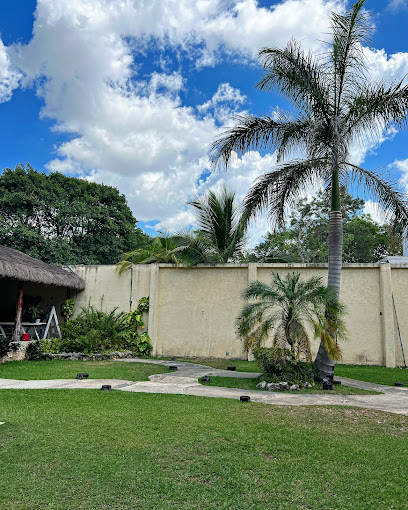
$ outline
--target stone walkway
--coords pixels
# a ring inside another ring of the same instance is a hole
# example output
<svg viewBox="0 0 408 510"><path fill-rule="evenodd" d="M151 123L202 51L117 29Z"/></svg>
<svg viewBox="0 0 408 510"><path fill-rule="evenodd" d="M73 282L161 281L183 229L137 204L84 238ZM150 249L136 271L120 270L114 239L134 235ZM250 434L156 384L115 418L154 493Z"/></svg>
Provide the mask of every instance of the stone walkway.
<svg viewBox="0 0 408 510"><path fill-rule="evenodd" d="M321 394L306 394L266 392L228 388L204 386L198 383L197 379L207 374L217 376L225 376L237 378L256 378L261 374L246 372L235 372L217 369L202 365L190 363L169 361L138 359L122 359L117 362L150 363L167 366L174 365L178 367L177 371L164 374L157 374L149 377L150 381L134 382L122 380L102 379L87 379L83 380L69 379L24 381L22 380L0 379L0 389L100 389L103 384L110 384L116 390L134 392L176 394L220 398L238 399L242 395L249 395L252 402L280 405L331 405L352 406L385 411L399 414L408 415L408 388L398 388L337 377L343 384L359 388L383 392L383 395L347 395Z"/></svg>

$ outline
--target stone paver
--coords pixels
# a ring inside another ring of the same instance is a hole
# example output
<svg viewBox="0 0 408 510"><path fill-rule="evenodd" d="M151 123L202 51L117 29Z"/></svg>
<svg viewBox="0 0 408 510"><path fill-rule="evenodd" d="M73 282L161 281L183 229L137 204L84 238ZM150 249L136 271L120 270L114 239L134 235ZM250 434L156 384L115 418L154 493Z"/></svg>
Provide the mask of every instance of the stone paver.
<svg viewBox="0 0 408 510"><path fill-rule="evenodd" d="M337 377L344 384L355 387L383 392L383 395L362 395L304 394L269 392L205 386L198 383L197 379L205 374L241 378L256 378L260 374L243 372L233 372L191 363L140 359L124 359L116 361L125 362L146 362L168 366L175 365L179 367L178 371L150 376L150 381L134 382L122 380L102 379L86 379L82 380L72 379L24 381L20 380L0 379L0 389L100 389L103 384L110 384L116 390L134 392L189 395L207 397L237 399L242 395L250 396L252 402L267 404L300 406L305 405L331 405L352 406L385 411L399 414L408 415L408 388L398 388Z"/></svg>

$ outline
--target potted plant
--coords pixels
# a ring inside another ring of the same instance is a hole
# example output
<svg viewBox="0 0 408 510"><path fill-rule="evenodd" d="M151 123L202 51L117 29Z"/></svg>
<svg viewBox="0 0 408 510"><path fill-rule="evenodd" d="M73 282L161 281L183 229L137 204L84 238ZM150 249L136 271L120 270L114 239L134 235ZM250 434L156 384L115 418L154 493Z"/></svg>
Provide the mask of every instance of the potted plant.
<svg viewBox="0 0 408 510"><path fill-rule="evenodd" d="M41 322L40 321L40 315L42 312L39 305L33 305L29 307L29 313L30 313L33 320L37 323Z"/></svg>

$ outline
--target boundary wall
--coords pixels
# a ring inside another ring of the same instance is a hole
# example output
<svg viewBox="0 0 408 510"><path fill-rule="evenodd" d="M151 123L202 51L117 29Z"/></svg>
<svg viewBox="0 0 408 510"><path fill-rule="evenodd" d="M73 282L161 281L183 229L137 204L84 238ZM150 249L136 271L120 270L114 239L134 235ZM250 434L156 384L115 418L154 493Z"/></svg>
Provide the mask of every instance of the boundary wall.
<svg viewBox="0 0 408 510"><path fill-rule="evenodd" d="M153 342L153 354L159 356L211 357L248 359L235 330L235 322L244 304L242 294L249 282L257 280L270 283L272 270L283 276L288 272L300 272L302 277L321 276L323 283L327 284L327 265L295 264L261 264L252 263L194 267L188 268L165 264L137 265L119 277L115 266L71 266L74 271L86 281L85 291L76 292L76 313L89 304L109 310L117 307L121 312L136 308L138 300L145 296L150 296L150 308L148 318L148 332ZM343 357L342 362L347 363L384 365L391 367L402 365L403 361L397 322L397 318L403 346L408 363L408 264L377 263L373 264L343 264L342 285L340 298L347 308L346 321L350 339L342 344ZM318 341L312 341L313 356L317 353Z"/></svg>

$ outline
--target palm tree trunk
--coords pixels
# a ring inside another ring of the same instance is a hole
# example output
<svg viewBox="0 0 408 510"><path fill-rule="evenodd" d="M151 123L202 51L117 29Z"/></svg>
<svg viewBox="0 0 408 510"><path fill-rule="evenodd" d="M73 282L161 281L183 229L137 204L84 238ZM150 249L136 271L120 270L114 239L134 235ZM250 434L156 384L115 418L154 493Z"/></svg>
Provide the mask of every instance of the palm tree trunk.
<svg viewBox="0 0 408 510"><path fill-rule="evenodd" d="M343 238L343 228L341 207L339 179L339 173L336 165L333 175L332 182L332 202L329 223L329 250L328 273L328 286L334 289L338 299L340 291L342 262ZM334 361L331 360L323 343L321 341L315 361L315 365L317 369L319 379L327 379L332 380L334 375Z"/></svg>

